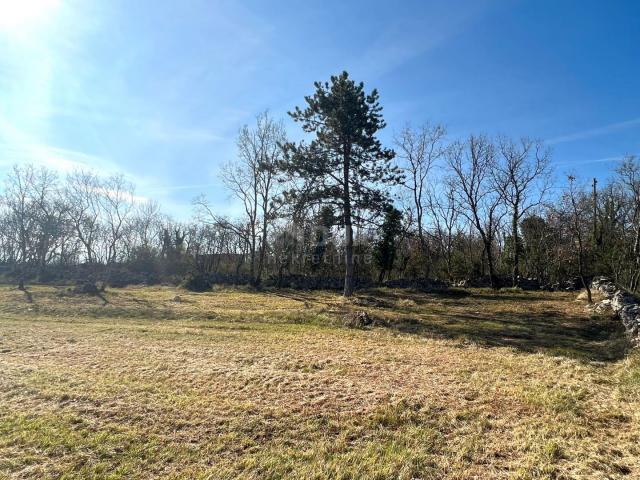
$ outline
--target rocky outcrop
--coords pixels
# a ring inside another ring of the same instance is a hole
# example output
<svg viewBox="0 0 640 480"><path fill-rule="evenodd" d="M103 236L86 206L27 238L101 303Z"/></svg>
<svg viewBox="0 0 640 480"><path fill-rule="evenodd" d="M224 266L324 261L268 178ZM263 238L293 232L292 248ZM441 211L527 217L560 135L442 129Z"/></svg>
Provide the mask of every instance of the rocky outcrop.
<svg viewBox="0 0 640 480"><path fill-rule="evenodd" d="M599 292L605 297L602 301L596 303L594 309L598 312L603 312L611 308L614 313L622 322L627 332L636 344L640 344L640 305L635 297L626 291L617 287L614 282L605 277L593 278L591 285L592 290Z"/></svg>

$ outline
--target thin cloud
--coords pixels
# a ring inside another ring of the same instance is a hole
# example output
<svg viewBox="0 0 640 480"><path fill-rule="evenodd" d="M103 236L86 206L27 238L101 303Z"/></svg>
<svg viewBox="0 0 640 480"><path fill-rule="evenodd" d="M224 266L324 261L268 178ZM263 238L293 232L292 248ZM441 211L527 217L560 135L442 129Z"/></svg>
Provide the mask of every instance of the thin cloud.
<svg viewBox="0 0 640 480"><path fill-rule="evenodd" d="M117 173L121 170L113 163L103 158L96 156L72 150L47 145L24 143L0 143L0 166L7 167L19 163L28 163L49 168L60 173L68 173L72 171L81 169L88 170L99 170L103 173Z"/></svg>
<svg viewBox="0 0 640 480"><path fill-rule="evenodd" d="M38 167L45 167L63 176L77 170L96 171L102 176L123 174L125 178L133 184L136 190L140 187L145 191L141 194L135 193L129 196L134 203L141 204L156 199L157 194L171 189L164 188L154 189L144 188L150 181L146 178L141 178L128 172L109 160L101 157L63 148L38 144L14 144L0 143L0 170L8 169L17 164L31 164ZM162 198L162 204L167 205L174 211L182 206L173 204L170 199ZM107 190L110 194L116 192Z"/></svg>
<svg viewBox="0 0 640 480"><path fill-rule="evenodd" d="M116 190L102 187L96 188L89 188L85 190L95 192L101 194L107 194L113 197L128 198L134 203L142 204L147 203L154 200L151 198L133 193L131 194Z"/></svg>
<svg viewBox="0 0 640 480"><path fill-rule="evenodd" d="M595 159L583 160L567 161L559 162L554 165L558 166L579 166L587 164L602 163L616 162L620 162L624 159L630 155L621 155L619 156L615 156L599 158Z"/></svg>
<svg viewBox="0 0 640 480"><path fill-rule="evenodd" d="M640 125L640 118L636 118L627 121L615 123L596 128L557 137L547 140L546 143L551 144L556 144L570 142L589 138L610 133L632 127Z"/></svg>

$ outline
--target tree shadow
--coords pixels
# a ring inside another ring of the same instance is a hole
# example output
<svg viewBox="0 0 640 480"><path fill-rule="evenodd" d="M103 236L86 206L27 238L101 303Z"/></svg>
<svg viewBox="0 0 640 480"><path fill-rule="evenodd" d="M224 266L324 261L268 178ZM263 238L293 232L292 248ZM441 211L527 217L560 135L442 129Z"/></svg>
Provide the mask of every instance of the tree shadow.
<svg viewBox="0 0 640 480"><path fill-rule="evenodd" d="M385 300L389 302L383 305L395 308L395 302L399 300L412 300L418 305L428 304L435 299L440 300L453 300L466 298L472 296L472 293L463 289L450 288L448 289L442 289L426 291L413 289L396 290L380 289L371 289L358 292L358 296L367 296L379 299Z"/></svg>
<svg viewBox="0 0 640 480"><path fill-rule="evenodd" d="M102 300L103 304L102 306L105 306L109 304L110 303L109 301L102 292L98 292L95 296Z"/></svg>
<svg viewBox="0 0 640 480"><path fill-rule="evenodd" d="M21 289L18 290L20 290L24 293L25 299L27 303L33 303L33 297L32 293L25 288Z"/></svg>
<svg viewBox="0 0 640 480"><path fill-rule="evenodd" d="M417 335L451 339L460 339L488 347L509 347L525 353L541 353L587 361L613 362L622 359L630 347L630 343L620 322L615 319L604 316L574 316L561 312L544 311L542 312L531 312L521 317L514 314L493 313L489 315L475 314L442 314L434 315L435 319L403 318L385 323L387 328L404 333Z"/></svg>
<svg viewBox="0 0 640 480"><path fill-rule="evenodd" d="M340 316L356 310L365 310L375 319L377 324L394 331L420 336L461 340L488 347L509 347L524 353L538 353L587 361L612 362L623 358L631 346L620 321L604 315L590 315L583 311L561 308L562 302L571 300L554 293L540 292L525 293L513 292L496 292L456 289L427 292L410 289L382 289L359 290L350 302L337 301L339 295L328 297L313 291L275 289L260 293L301 302L307 308L320 309L334 316ZM550 302L548 308L544 302ZM526 304L532 305L528 310Z"/></svg>
<svg viewBox="0 0 640 480"><path fill-rule="evenodd" d="M503 301L506 299L510 300L514 300L530 302L548 301L550 299L546 296L541 296L533 295L525 293L502 293L498 291L492 294L488 293L480 293L474 292L472 296L476 299L486 301L498 302Z"/></svg>

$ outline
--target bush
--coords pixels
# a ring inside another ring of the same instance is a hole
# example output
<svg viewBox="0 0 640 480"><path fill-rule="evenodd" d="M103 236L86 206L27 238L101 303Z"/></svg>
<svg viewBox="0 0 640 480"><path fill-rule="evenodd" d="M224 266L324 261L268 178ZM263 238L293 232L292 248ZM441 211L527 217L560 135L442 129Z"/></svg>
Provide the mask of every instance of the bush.
<svg viewBox="0 0 640 480"><path fill-rule="evenodd" d="M211 290L212 286L212 283L209 275L198 273L188 273L183 279L180 286L190 291L201 292Z"/></svg>
<svg viewBox="0 0 640 480"><path fill-rule="evenodd" d="M101 290L96 283L92 282L82 282L84 283L79 283L73 288L72 293L79 294L84 294L96 296L100 294L104 289L104 285Z"/></svg>

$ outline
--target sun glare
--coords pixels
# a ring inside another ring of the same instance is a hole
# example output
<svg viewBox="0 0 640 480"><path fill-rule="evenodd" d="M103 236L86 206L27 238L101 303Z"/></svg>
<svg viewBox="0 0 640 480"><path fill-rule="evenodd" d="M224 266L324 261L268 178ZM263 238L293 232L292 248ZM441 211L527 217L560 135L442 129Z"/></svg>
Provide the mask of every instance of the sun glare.
<svg viewBox="0 0 640 480"><path fill-rule="evenodd" d="M0 0L0 31L14 31L28 28L41 21L46 19L47 13L49 15L58 2L58 0Z"/></svg>

